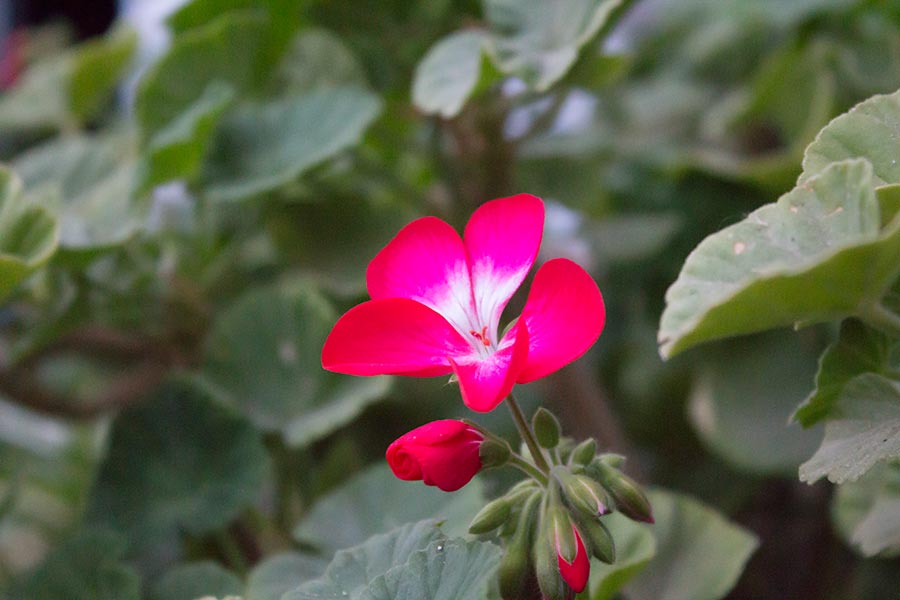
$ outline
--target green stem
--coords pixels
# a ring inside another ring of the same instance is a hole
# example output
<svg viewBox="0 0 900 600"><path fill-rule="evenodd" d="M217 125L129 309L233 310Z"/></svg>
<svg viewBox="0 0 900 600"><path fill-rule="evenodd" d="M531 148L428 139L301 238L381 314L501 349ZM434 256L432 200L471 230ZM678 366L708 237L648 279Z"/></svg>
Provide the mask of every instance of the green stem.
<svg viewBox="0 0 900 600"><path fill-rule="evenodd" d="M538 443L522 411L512 393L507 396L506 401L518 430L521 437L528 447L534 462L538 469L545 474L549 473L550 468Z"/></svg>
<svg viewBox="0 0 900 600"><path fill-rule="evenodd" d="M543 485L546 486L548 482L547 476L533 465L518 454L513 454L510 459L509 464L519 469Z"/></svg>
<svg viewBox="0 0 900 600"><path fill-rule="evenodd" d="M859 310L857 316L869 325L883 332L893 338L900 338L900 316L887 308L879 302L866 305Z"/></svg>

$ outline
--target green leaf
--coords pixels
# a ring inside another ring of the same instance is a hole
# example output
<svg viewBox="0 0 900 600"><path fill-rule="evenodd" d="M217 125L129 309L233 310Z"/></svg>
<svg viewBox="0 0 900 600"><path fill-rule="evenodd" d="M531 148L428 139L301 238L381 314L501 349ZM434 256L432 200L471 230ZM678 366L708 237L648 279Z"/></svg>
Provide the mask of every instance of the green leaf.
<svg viewBox="0 0 900 600"><path fill-rule="evenodd" d="M453 600L463 598L484 598L489 580L496 572L502 552L499 546L486 542L453 539L432 541L426 549L413 553L405 564L394 567L370 583L365 592L359 595L360 600L418 600L426 598L430 600Z"/></svg>
<svg viewBox="0 0 900 600"><path fill-rule="evenodd" d="M661 354L667 358L702 342L799 323L807 324L855 315L868 316L900 271L900 220L894 218L883 231L879 204L872 185L872 168L867 162L859 160L837 163L780 198L776 204L765 205L740 222L708 237L689 255L676 282L668 289L658 337Z"/></svg>
<svg viewBox="0 0 900 600"><path fill-rule="evenodd" d="M338 316L329 303L307 283L291 286L285 285L251 290L224 311L217 320L209 337L207 357L203 371L205 381L211 383L227 403L238 409L259 427L269 431L280 431L291 446L305 446L318 440L350 422L370 404L386 394L392 380L388 377L356 378L327 372L321 368L321 347Z"/></svg>
<svg viewBox="0 0 900 600"><path fill-rule="evenodd" d="M195 387L185 382L174 382L164 386L150 401L121 413L113 424L108 456L100 471L89 511L89 519L126 533L135 546L148 547L182 531L195 535L204 534L224 526L256 498L266 479L268 456L257 432L250 424L221 407Z"/></svg>
<svg viewBox="0 0 900 600"><path fill-rule="evenodd" d="M367 83L365 72L353 53L338 36L325 29L312 28L303 30L296 35L282 58L276 74L276 81L282 93L301 93L327 87L340 86L354 86L365 87Z"/></svg>
<svg viewBox="0 0 900 600"><path fill-rule="evenodd" d="M736 467L752 473L792 476L798 467L816 448L821 438L820 430L800 430L788 427L788 417L808 391L816 369L816 357L821 347L815 340L782 330L736 341L717 344L701 363L689 401L689 415L692 424L702 440L710 449Z"/></svg>
<svg viewBox="0 0 900 600"><path fill-rule="evenodd" d="M801 183L823 171L832 163L850 158L865 158L872 164L875 185L900 183L900 111L900 91L887 95L877 95L862 102L846 113L836 118L820 131L817 137L807 148L803 160L803 173L800 178Z"/></svg>
<svg viewBox="0 0 900 600"><path fill-rule="evenodd" d="M649 495L656 521L652 529L657 541L657 553L642 572L625 587L625 595L632 600L716 600L724 597L736 583L748 559L758 546L758 540L753 534L727 520L713 509L689 497L661 490L654 490Z"/></svg>
<svg viewBox="0 0 900 600"><path fill-rule="evenodd" d="M156 185L176 179L183 178L192 181L198 174L210 140L221 115L234 99L234 89L227 84L214 80L206 89L201 96L168 125L156 132L148 143L138 176L137 194L141 195Z"/></svg>
<svg viewBox="0 0 900 600"><path fill-rule="evenodd" d="M476 88L481 70L482 52L488 34L479 30L463 30L445 37L432 47L416 67L412 91L413 104L426 114L438 114L444 118L451 118L457 115Z"/></svg>
<svg viewBox="0 0 900 600"><path fill-rule="evenodd" d="M138 38L135 31L123 27L114 29L105 37L87 42L78 47L75 53L68 88L70 110L80 123L87 123L95 119L107 108L126 69L129 65L137 47Z"/></svg>
<svg viewBox="0 0 900 600"><path fill-rule="evenodd" d="M443 529L450 535L460 535L466 532L469 523L484 503L483 487L477 478L461 490L451 495L418 482L404 482L395 478L386 464L380 463L355 476L339 487L319 499L292 534L299 541L312 544L327 553L359 543L374 534L386 531L402 523L429 517L440 519L444 524Z"/></svg>
<svg viewBox="0 0 900 600"><path fill-rule="evenodd" d="M644 569L656 553L656 540L649 526L631 520L617 512L603 518L603 522L610 531L615 542L616 552L616 562L610 565L592 559L590 574L590 600L613 600L620 589Z"/></svg>
<svg viewBox="0 0 900 600"><path fill-rule="evenodd" d="M255 13L234 12L225 14L206 25L191 30L175 38L167 54L152 67L140 82L135 101L136 118L144 141L149 142L159 132L168 127L201 98L211 82L218 81L228 83L239 93L253 86L260 76L257 65L267 30L267 18Z"/></svg>
<svg viewBox="0 0 900 600"><path fill-rule="evenodd" d="M154 585L150 600L193 600L205 596L217 596L238 595L243 592L244 586L240 578L236 575L211 561L205 561L180 565L169 571Z"/></svg>
<svg viewBox="0 0 900 600"><path fill-rule="evenodd" d="M846 384L832 411L832 415L825 427L825 436L820 447L812 458L800 467L799 474L801 480L812 483L826 475L831 482L839 484L857 479L878 462L900 457L900 383L873 373L866 373L856 377Z"/></svg>
<svg viewBox="0 0 900 600"><path fill-rule="evenodd" d="M575 62L582 47L594 38L610 17L611 13L622 4L622 0L563 0L555 2L547 2L543 0L484 0L484 12L492 30L491 42L487 48L500 70L507 74L519 77L530 87L538 91L545 91L565 75Z"/></svg>
<svg viewBox="0 0 900 600"><path fill-rule="evenodd" d="M88 530L80 533L53 551L44 562L32 575L25 586L24 595L29 600L58 600L62 598L69 600L140 600L140 578L134 570L119 562L126 549L125 540L118 534L110 531Z"/></svg>
<svg viewBox="0 0 900 600"><path fill-rule="evenodd" d="M216 138L205 173L207 195L214 200L240 200L274 190L295 180L306 170L357 144L365 131L381 110L381 103L375 95L360 88L343 87L322 89L306 94L243 107L227 116Z"/></svg>
<svg viewBox="0 0 900 600"><path fill-rule="evenodd" d="M370 583L396 566L405 564L416 551L426 548L431 542L445 540L444 536L433 521L421 521L417 523L409 523L384 534L375 535L359 545L349 549L338 551L322 577L304 584L283 596L282 600L319 600L332 599L357 600L362 597Z"/></svg>
<svg viewBox="0 0 900 600"><path fill-rule="evenodd" d="M280 600L285 593L296 588L305 582L321 576L328 564L325 560L311 556L294 553L287 553L269 557L253 569L248 578L245 596L245 600Z"/></svg>
<svg viewBox="0 0 900 600"><path fill-rule="evenodd" d="M900 550L900 461L876 465L857 481L844 484L837 488L832 507L832 514L838 530L846 541L856 546L865 556L886 555L896 555Z"/></svg>
<svg viewBox="0 0 900 600"><path fill-rule="evenodd" d="M792 418L807 428L829 416L834 405L847 383L856 376L869 372L887 376L893 373L892 364L893 346L889 336L868 326L856 319L847 319L842 322L838 340L831 344L820 358L819 367L816 377L816 388L796 411Z"/></svg>
<svg viewBox="0 0 900 600"><path fill-rule="evenodd" d="M14 288L33 272L47 262L55 251L59 240L59 226L55 217L44 207L22 198L22 183L10 169L0 166L0 299L7 297Z"/></svg>

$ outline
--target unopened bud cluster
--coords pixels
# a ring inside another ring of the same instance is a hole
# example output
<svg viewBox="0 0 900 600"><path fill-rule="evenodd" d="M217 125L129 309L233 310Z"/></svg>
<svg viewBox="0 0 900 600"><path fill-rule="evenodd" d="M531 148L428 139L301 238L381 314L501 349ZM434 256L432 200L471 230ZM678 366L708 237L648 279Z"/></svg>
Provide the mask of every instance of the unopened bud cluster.
<svg viewBox="0 0 900 600"><path fill-rule="evenodd" d="M597 454L596 443L591 439L575 445L561 437L558 421L549 411L539 408L531 422L535 438L549 460L549 470L542 479L536 477L520 482L505 495L487 504L472 521L469 531L474 534L487 534L496 530L504 541L506 550L499 569L500 589L505 600L534 597L536 585L542 597L551 600L569 600L584 589L588 581L591 555L608 565L616 561L615 541L602 519L606 515L616 510L632 520L653 523L650 503L638 484L620 471L625 458L614 454Z"/></svg>

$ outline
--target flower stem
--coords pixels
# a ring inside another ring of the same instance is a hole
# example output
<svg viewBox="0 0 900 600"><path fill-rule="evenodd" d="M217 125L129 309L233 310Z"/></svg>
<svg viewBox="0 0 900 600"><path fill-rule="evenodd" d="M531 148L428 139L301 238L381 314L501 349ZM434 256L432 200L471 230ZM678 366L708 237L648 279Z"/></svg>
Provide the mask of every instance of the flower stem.
<svg viewBox="0 0 900 600"><path fill-rule="evenodd" d="M540 471L545 474L549 473L549 466L541 449L522 411L512 393L507 396L506 401L518 430L521 437L528 447L535 464Z"/></svg>

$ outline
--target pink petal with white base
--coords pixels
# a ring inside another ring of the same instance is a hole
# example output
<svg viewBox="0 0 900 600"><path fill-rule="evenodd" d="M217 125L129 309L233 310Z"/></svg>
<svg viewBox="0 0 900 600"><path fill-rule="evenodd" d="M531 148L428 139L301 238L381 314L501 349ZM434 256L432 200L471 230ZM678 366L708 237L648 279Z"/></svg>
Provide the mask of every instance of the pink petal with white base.
<svg viewBox="0 0 900 600"><path fill-rule="evenodd" d="M541 242L544 220L544 205L540 199L527 193L487 202L476 210L467 224L464 235L465 245L469 261L475 307L482 326L487 326L490 332L496 331L504 307L523 281L533 264Z"/></svg>
<svg viewBox="0 0 900 600"><path fill-rule="evenodd" d="M437 312L413 300L402 298L391 298L366 302L351 309L338 320L325 342L322 354L322 365L327 370L354 375L396 374L426 376L449 374L452 370L447 355L455 356L471 352L472 346Z"/></svg>
<svg viewBox="0 0 900 600"><path fill-rule="evenodd" d="M463 402L471 409L478 412L489 412L498 406L511 391L521 370L526 364L528 349L528 332L526 328L517 326L515 336L507 334L497 351L487 356L482 356L473 352L466 356L451 356L452 368L459 382Z"/></svg>
<svg viewBox="0 0 900 600"><path fill-rule="evenodd" d="M367 285L369 293L373 300L388 298L406 298L418 301L440 313L462 333L476 328L477 323L470 322L470 316L474 314L471 285L465 248L459 234L449 225L436 217L426 217L414 221L402 229L375 257L370 263L367 270Z"/></svg>
<svg viewBox="0 0 900 600"><path fill-rule="evenodd" d="M567 259L555 259L545 263L536 274L520 320L526 324L529 336L529 350L526 365L518 377L518 383L527 383L545 376L574 361L587 351L600 335L605 322L605 307L599 288L591 276L578 265Z"/></svg>

